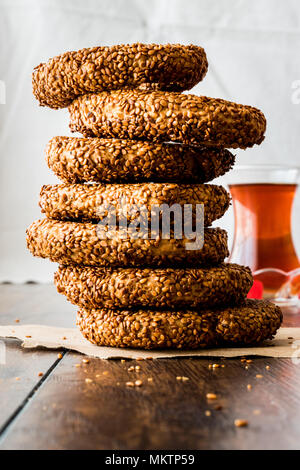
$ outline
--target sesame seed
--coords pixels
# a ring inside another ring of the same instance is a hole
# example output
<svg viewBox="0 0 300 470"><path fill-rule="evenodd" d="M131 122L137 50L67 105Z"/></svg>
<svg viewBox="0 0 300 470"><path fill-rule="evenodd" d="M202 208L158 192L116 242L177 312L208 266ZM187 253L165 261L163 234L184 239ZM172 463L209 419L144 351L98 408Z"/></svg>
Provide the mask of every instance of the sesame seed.
<svg viewBox="0 0 300 470"><path fill-rule="evenodd" d="M243 419L235 419L234 424L237 427L247 427L248 425L248 421Z"/></svg>
<svg viewBox="0 0 300 470"><path fill-rule="evenodd" d="M128 381L127 383L126 381L126 386L130 387L134 387L134 382Z"/></svg>
<svg viewBox="0 0 300 470"><path fill-rule="evenodd" d="M213 393L208 393L207 392L206 397L208 400L213 400L217 399L217 395Z"/></svg>

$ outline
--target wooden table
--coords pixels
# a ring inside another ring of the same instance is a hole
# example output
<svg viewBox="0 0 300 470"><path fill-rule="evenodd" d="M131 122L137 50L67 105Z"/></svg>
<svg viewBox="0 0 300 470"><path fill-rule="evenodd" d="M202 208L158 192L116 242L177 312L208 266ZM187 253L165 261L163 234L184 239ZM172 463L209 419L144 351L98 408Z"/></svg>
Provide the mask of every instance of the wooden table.
<svg viewBox="0 0 300 470"><path fill-rule="evenodd" d="M175 359L148 361L130 361L90 359L88 364L82 363L83 355L64 351L60 359L57 351L37 350L28 351L22 350L17 340L6 340L6 364L0 366L0 449L239 449L300 449L300 367L290 359L253 358L253 362L246 364L237 359ZM53 286L29 284L25 285L0 285L0 324L12 324L18 318L22 324L35 323L69 327L73 325L76 309L57 294ZM299 315L286 317L286 326L300 326ZM248 427L239 428L234 425L235 418L248 420ZM143 386L133 388L126 386L126 381L142 380ZM207 401L206 393L217 393L217 400ZM208 367L211 362L226 366L213 369ZM129 367L139 365L141 370L128 371ZM185 381L176 380L177 375L190 378Z"/></svg>

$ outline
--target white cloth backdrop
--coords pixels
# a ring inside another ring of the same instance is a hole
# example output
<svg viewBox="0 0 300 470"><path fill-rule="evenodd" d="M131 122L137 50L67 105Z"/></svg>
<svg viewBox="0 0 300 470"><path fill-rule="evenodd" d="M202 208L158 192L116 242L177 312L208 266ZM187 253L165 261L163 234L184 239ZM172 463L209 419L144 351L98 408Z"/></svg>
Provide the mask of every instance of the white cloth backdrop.
<svg viewBox="0 0 300 470"><path fill-rule="evenodd" d="M28 280L51 281L55 266L48 261L33 258L25 248L25 227L41 215L37 204L40 185L57 181L45 164L43 152L46 144L53 135L69 135L67 110L40 109L31 92L31 73L34 66L61 52L98 45L138 42L198 44L206 49L209 61L209 71L204 81L192 91L198 94L219 97L260 107L268 118L267 140L259 147L238 152L237 163L271 163L299 165L300 106L292 102L293 82L300 79L300 0L162 0L0 0L0 79L6 84L6 104L0 104L0 162L0 281L22 282ZM232 209L219 223L228 230L232 240L233 220ZM300 227L299 218L295 216L294 237L299 251ZM293 211L296 216L300 208L299 194Z"/></svg>

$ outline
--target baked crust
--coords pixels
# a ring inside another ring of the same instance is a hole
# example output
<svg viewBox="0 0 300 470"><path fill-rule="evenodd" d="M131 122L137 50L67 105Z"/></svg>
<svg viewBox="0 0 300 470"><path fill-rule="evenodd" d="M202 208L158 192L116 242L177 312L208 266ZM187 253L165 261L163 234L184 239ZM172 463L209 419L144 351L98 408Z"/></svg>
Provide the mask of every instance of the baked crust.
<svg viewBox="0 0 300 470"><path fill-rule="evenodd" d="M54 277L55 282L58 292L66 296L73 304L86 308L135 308L142 307L170 308L191 307L212 307L216 305L234 305L242 301L246 296L252 285L253 280L250 268L232 264L222 264L217 266L204 268L183 268L152 269L134 268L105 268L70 266L60 266Z"/></svg>
<svg viewBox="0 0 300 470"><path fill-rule="evenodd" d="M176 44L169 44L165 45L136 43L129 45L117 45L109 47L97 47L64 53L51 59L47 63L42 63L35 68L32 77L33 93L41 105L53 108L60 108L68 106L77 96L87 93L127 88L162 89L166 90L183 91L191 88L204 78L208 67L207 59L204 49L198 46L191 45L187 46Z"/></svg>
<svg viewBox="0 0 300 470"><path fill-rule="evenodd" d="M162 349L166 348L179 349L211 348L226 346L243 346L257 344L265 340L273 338L282 321L282 312L276 305L264 300L257 300L249 299L239 306L212 309L194 310L144 310L80 309L77 315L77 324L84 337L92 343L103 346L150 349Z"/></svg>
<svg viewBox="0 0 300 470"><path fill-rule="evenodd" d="M136 212L130 210L135 206L148 213L148 222L151 222L151 214L155 207L162 207L161 213L163 213L163 203L169 208L175 205L180 205L183 213L185 204L191 204L195 221L196 205L203 204L204 212L204 226L210 226L212 222L223 216L230 204L230 195L222 186L205 184L191 184L187 185L171 183L142 183L140 184L76 184L44 185L41 190L39 203L43 213L50 219L77 221L97 222L107 216L110 208L114 208L117 218L123 216L129 221L133 221L137 216Z"/></svg>
<svg viewBox="0 0 300 470"><path fill-rule="evenodd" d="M176 144L170 144L141 141L113 139L66 137L54 137L48 144L46 150L46 160L49 167L61 181L68 183L96 182L109 183L133 183L150 181L155 182L167 182L205 183L224 174L232 168L235 160L234 155L227 150L220 148L191 146Z"/></svg>
<svg viewBox="0 0 300 470"><path fill-rule="evenodd" d="M228 148L246 148L262 142L266 128L266 119L261 111L251 106L246 106L221 99L216 99L207 97L160 91L150 92L145 92L137 90L120 90L82 96L78 98L69 106L70 118L70 129L81 133L86 137L98 137L160 141L164 142L171 141L189 144L218 146Z"/></svg>
<svg viewBox="0 0 300 470"><path fill-rule="evenodd" d="M156 239L144 239L128 237L124 239L125 235L121 230L107 231L107 238L103 239L99 233L98 224L73 222L65 222L48 219L43 219L34 222L27 230L27 244L28 248L34 256L46 258L61 264L69 264L99 266L119 266L123 267L130 266L174 266L179 265L197 266L221 263L228 256L227 237L226 231L219 228L206 228L204 232L204 243L201 249L187 250L187 244L191 241L185 238L181 239L163 239L158 236Z"/></svg>

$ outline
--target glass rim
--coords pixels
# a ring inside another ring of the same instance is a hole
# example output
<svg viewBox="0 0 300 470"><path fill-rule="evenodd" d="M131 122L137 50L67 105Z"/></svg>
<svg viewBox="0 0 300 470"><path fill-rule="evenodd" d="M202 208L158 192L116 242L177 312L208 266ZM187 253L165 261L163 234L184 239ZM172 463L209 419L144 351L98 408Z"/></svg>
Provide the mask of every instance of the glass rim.
<svg viewBox="0 0 300 470"><path fill-rule="evenodd" d="M258 169L266 170L283 171L288 170L288 171L292 170L296 171L300 171L300 166L285 165L275 164L250 164L246 165L234 165L234 166L231 170L231 172L237 170L260 170Z"/></svg>
<svg viewBox="0 0 300 470"><path fill-rule="evenodd" d="M231 171L224 175L227 185L240 184L288 184L299 185L300 167L294 166L270 164L254 164L252 165L235 165Z"/></svg>

